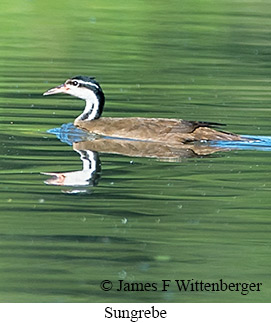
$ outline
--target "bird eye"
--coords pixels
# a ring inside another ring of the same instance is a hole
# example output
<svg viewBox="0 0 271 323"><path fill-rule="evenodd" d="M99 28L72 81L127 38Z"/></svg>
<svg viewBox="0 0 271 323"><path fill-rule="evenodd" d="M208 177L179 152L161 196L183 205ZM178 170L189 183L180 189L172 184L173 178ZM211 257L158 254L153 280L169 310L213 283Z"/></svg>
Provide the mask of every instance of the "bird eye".
<svg viewBox="0 0 271 323"><path fill-rule="evenodd" d="M74 86L78 86L79 83L77 81L73 81L70 83Z"/></svg>

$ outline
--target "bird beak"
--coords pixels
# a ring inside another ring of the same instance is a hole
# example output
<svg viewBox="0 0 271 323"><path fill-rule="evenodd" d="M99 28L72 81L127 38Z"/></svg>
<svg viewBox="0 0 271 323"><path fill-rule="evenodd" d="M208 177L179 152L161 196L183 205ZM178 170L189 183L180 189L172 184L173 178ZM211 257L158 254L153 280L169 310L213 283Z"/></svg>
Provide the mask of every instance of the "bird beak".
<svg viewBox="0 0 271 323"><path fill-rule="evenodd" d="M44 93L43 92L44 97L46 95L51 95L61 93L67 93L68 89L65 84L62 84L54 88L50 89Z"/></svg>
<svg viewBox="0 0 271 323"><path fill-rule="evenodd" d="M51 173L43 172L40 174L45 175L52 176L52 178L50 178L44 181L45 184L52 185L64 185L65 180L66 176L64 173Z"/></svg>

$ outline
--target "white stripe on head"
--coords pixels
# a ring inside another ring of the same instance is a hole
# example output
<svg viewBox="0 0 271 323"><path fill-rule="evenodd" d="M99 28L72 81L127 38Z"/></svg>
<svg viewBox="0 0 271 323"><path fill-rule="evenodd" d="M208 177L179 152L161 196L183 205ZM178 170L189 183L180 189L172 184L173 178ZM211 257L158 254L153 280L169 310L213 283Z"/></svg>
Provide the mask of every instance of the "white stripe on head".
<svg viewBox="0 0 271 323"><path fill-rule="evenodd" d="M92 86L97 88L98 90L100 88L97 84L93 83L90 81L85 81L81 80L77 79L79 80L75 80L78 81L79 84Z"/></svg>

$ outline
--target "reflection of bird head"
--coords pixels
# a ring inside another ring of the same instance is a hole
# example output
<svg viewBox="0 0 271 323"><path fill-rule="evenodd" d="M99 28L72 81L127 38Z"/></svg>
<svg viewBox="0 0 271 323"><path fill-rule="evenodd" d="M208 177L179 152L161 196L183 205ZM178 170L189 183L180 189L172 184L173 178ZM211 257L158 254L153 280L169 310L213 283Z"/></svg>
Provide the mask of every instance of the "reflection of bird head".
<svg viewBox="0 0 271 323"><path fill-rule="evenodd" d="M79 153L83 164L83 168L81 171L63 172L58 173L54 172L46 173L41 173L44 175L48 175L53 177L48 179L43 183L50 185L67 186L71 186L75 187L80 186L97 186L100 177L101 167L100 160L97 152L86 150L74 150Z"/></svg>
<svg viewBox="0 0 271 323"><path fill-rule="evenodd" d="M44 175L48 175L53 177L48 179L43 183L50 185L67 186L84 186L89 185L90 175L89 177L89 172L81 171L73 171L75 172L55 173L41 173Z"/></svg>

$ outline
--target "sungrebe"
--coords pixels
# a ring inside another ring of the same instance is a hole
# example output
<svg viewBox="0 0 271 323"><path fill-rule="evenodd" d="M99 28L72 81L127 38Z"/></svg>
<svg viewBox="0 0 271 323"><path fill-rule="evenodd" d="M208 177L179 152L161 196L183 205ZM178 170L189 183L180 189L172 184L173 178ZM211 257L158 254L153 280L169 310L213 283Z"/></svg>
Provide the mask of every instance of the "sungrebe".
<svg viewBox="0 0 271 323"><path fill-rule="evenodd" d="M214 130L213 127L222 125L217 123L194 121L187 121L180 119L150 118L131 117L129 118L119 118L101 117L105 101L104 93L96 80L92 77L80 76L76 76L68 80L63 84L47 91L42 95L50 95L60 93L65 93L77 97L86 101L86 105L84 111L74 120L74 125L95 134L111 137L118 138L167 143L176 144L198 141L214 141L221 140L225 141L240 140L244 140L240 135Z"/></svg>

